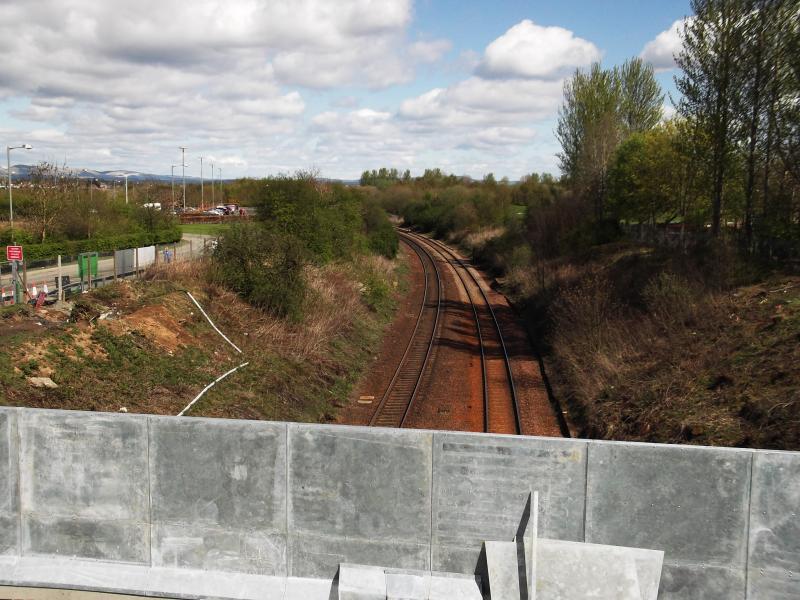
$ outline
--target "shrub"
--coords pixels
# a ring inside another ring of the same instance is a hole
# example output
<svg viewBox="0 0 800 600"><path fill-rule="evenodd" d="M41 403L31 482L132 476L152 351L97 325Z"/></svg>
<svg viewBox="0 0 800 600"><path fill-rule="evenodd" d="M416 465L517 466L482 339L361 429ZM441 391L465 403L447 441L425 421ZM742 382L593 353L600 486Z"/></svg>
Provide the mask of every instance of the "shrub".
<svg viewBox="0 0 800 600"><path fill-rule="evenodd" d="M370 251L374 253L391 259L395 257L398 250L399 242L397 234L386 213L375 200L365 199L363 207L363 214L364 228L367 238L367 244Z"/></svg>
<svg viewBox="0 0 800 600"><path fill-rule="evenodd" d="M338 184L330 185L319 182L309 175L299 174L296 178L280 177L268 179L260 189L256 199L259 218L267 228L279 234L292 236L301 242L315 263L323 264L335 259L350 258L363 246L361 206L361 199L357 192Z"/></svg>
<svg viewBox="0 0 800 600"><path fill-rule="evenodd" d="M159 244L177 242L182 238L181 230L176 226L165 229L159 230L154 233L139 233L123 235L96 237L90 239L61 241L38 244L25 243L15 231L15 242L24 244L25 261L30 261L54 258L59 255L66 256L74 256L83 252L104 252Z"/></svg>
<svg viewBox="0 0 800 600"><path fill-rule="evenodd" d="M301 320L306 292L306 283L304 278L305 252L302 244L297 238L270 230L259 224L236 224L222 234L213 253L212 279L234 291L250 303L279 317L297 321Z"/></svg>

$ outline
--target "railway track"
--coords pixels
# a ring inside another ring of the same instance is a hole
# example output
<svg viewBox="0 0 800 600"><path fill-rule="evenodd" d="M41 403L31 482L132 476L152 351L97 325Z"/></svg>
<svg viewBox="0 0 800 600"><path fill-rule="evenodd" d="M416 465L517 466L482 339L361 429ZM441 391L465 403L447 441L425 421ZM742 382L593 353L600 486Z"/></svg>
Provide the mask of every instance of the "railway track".
<svg viewBox="0 0 800 600"><path fill-rule="evenodd" d="M467 264L443 243L417 234L407 233L421 243L433 248L452 266L469 299L475 320L482 364L483 380L484 432L516 434L521 433L521 422L515 387L508 353L499 323L488 297L480 283Z"/></svg>
<svg viewBox="0 0 800 600"><path fill-rule="evenodd" d="M398 366L370 421L371 426L402 427L417 396L422 378L431 355L440 316L442 290L440 274L436 262L420 244L411 238L402 237L403 241L418 255L423 267L425 282L423 298L412 335Z"/></svg>
<svg viewBox="0 0 800 600"><path fill-rule="evenodd" d="M442 279L437 264L437 255L452 267L468 298L474 322L481 362L483 397L483 426L484 432L516 434L521 432L519 410L508 354L499 324L487 295L468 266L446 246L435 240L405 231L400 231L401 239L413 249L422 263L425 277L425 291L413 334L402 358L370 422L371 425L402 427L418 394L423 375L431 355L442 306Z"/></svg>

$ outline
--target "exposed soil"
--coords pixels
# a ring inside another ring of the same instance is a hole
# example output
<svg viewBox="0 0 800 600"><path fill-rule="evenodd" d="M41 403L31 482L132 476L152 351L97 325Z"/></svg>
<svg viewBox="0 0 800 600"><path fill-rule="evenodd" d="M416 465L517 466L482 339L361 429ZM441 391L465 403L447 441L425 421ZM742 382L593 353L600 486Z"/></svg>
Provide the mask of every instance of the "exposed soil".
<svg viewBox="0 0 800 600"><path fill-rule="evenodd" d="M0 311L0 405L97 411L177 414L209 383L236 365L250 363L211 389L192 407L191 416L322 422L331 422L351 391L352 385L368 363L369 349L376 346L393 308L388 291L399 286L395 263L378 257L364 257L352 263L314 268L310 270L307 315L302 323L290 323L251 306L226 289L208 284L200 263L181 263L148 271L144 280L121 282L94 290L60 311L8 307ZM244 356L234 351L213 329L185 293L189 288L218 326L244 351ZM57 388L34 388L31 377L50 377Z"/></svg>

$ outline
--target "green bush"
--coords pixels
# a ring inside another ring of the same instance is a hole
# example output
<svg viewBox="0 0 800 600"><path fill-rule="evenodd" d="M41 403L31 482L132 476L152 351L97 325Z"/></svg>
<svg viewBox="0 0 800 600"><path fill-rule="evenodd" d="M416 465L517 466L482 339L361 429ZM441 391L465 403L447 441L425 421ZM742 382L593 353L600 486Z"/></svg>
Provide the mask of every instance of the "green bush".
<svg viewBox="0 0 800 600"><path fill-rule="evenodd" d="M310 258L320 265L332 260L352 258L363 246L361 196L354 190L338 184L330 185L321 183L307 175L300 174L295 178L285 177L270 178L261 186L255 199L259 218L268 229L278 234L291 236L299 240L308 251Z"/></svg>
<svg viewBox="0 0 800 600"><path fill-rule="evenodd" d="M399 240L397 234L386 213L375 200L365 199L363 206L363 212L364 228L367 238L367 244L370 251L391 259L397 255Z"/></svg>
<svg viewBox="0 0 800 600"><path fill-rule="evenodd" d="M298 322L302 317L307 285L303 273L306 253L302 244L297 238L271 230L258 223L233 224L222 234L212 255L213 261L211 276L214 281L234 291L250 303L280 317Z"/></svg>

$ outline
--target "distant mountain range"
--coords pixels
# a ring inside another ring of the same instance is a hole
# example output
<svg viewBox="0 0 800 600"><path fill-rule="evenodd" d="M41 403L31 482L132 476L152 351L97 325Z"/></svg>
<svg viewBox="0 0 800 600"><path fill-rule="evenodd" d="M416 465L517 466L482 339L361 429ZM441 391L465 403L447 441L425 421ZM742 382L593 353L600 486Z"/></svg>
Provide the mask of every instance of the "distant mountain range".
<svg viewBox="0 0 800 600"><path fill-rule="evenodd" d="M107 182L118 181L123 181L126 174L130 182L157 181L164 182L171 182L171 176L124 170L97 171L88 169L66 168L65 170L70 176L85 180L94 180ZM12 178L19 179L28 179L36 166L32 165L11 165ZM346 180L322 178L321 181L338 182L347 185L359 185L359 180ZM185 180L189 183L199 183L201 178L187 175ZM7 177L7 168L0 165L0 180ZM175 171L175 183L182 181L180 172ZM205 176L203 181L210 182L210 176ZM224 177L222 181L234 181Z"/></svg>
<svg viewBox="0 0 800 600"><path fill-rule="evenodd" d="M126 174L130 182L157 181L171 181L171 175L162 175L126 170L117 170L101 171L86 169L68 168L61 170L78 179L104 181L108 182L117 181L123 181ZM36 166L31 165L11 165L12 178L29 179ZM7 168L0 165L0 178L7 178ZM200 178L187 175L185 181L195 183L199 182ZM175 172L175 182L182 181L180 173ZM210 181L210 177L205 177L203 181ZM230 179L223 179L223 181L230 181Z"/></svg>

